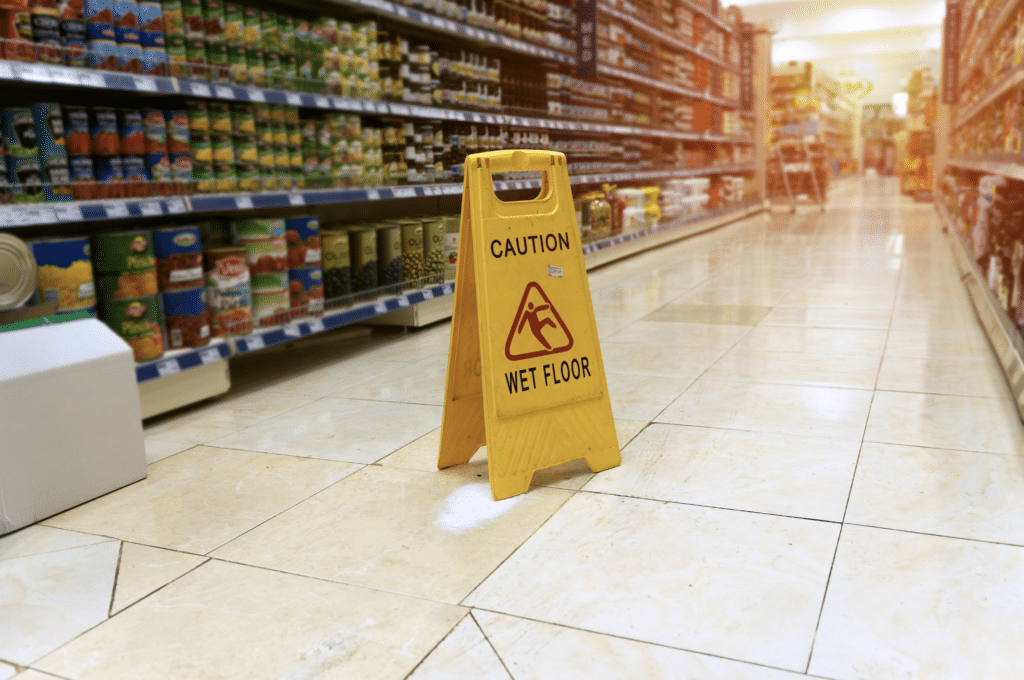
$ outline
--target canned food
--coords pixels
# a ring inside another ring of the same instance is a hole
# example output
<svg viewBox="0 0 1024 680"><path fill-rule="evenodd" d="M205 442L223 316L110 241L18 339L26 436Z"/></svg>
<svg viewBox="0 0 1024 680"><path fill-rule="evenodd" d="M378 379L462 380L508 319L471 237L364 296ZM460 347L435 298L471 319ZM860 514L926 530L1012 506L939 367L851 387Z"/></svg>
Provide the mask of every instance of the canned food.
<svg viewBox="0 0 1024 680"><path fill-rule="evenodd" d="M4 137L6 144L8 156L25 157L35 157L38 153L38 138L31 109L4 109L3 114Z"/></svg>
<svg viewBox="0 0 1024 680"><path fill-rule="evenodd" d="M95 234L90 237L94 267L99 273L111 273L155 271L155 256L150 232L142 230L102 234Z"/></svg>
<svg viewBox="0 0 1024 680"><path fill-rule="evenodd" d="M352 273L352 290L356 292L378 288L378 261L376 231L373 227L355 228L349 231L350 243L350 254Z"/></svg>
<svg viewBox="0 0 1024 680"><path fill-rule="evenodd" d="M243 22L243 11L240 4L232 2L226 2L224 6L225 21L224 30L225 41L230 45L244 45Z"/></svg>
<svg viewBox="0 0 1024 680"><path fill-rule="evenodd" d="M324 275L321 267L306 267L288 270L289 284L289 299L292 318L303 316L321 316L324 311Z"/></svg>
<svg viewBox="0 0 1024 680"><path fill-rule="evenodd" d="M388 225L376 229L377 240L378 282L381 287L401 283L402 279L402 231L400 225Z"/></svg>
<svg viewBox="0 0 1024 680"><path fill-rule="evenodd" d="M219 134L212 137L212 160L216 163L234 163L236 159L235 147L231 135L227 134Z"/></svg>
<svg viewBox="0 0 1024 680"><path fill-rule="evenodd" d="M347 231L336 231L324 230L321 235L325 296L327 300L348 295L352 292L349 252L349 237Z"/></svg>
<svg viewBox="0 0 1024 680"><path fill-rule="evenodd" d="M168 152L173 155L191 153L189 126L189 121L188 114L183 110L170 110L164 112L166 124L166 134Z"/></svg>
<svg viewBox="0 0 1024 680"><path fill-rule="evenodd" d="M239 103L230 107L231 125L231 132L238 134L242 134L247 135L255 133L255 112L253 106L250 104Z"/></svg>
<svg viewBox="0 0 1024 680"><path fill-rule="evenodd" d="M170 195L171 191L172 170L168 154L162 153L156 154L148 154L144 157L146 170L153 186L160 195Z"/></svg>
<svg viewBox="0 0 1024 680"><path fill-rule="evenodd" d="M69 170L73 196L75 200L92 200L98 198L98 193L92 159L90 156L72 156L69 160Z"/></svg>
<svg viewBox="0 0 1024 680"><path fill-rule="evenodd" d="M135 0L112 0L112 8L113 24L117 27L126 27L137 28L139 25L137 13L137 5Z"/></svg>
<svg viewBox="0 0 1024 680"><path fill-rule="evenodd" d="M232 246L232 236L230 228L226 223L219 220L211 220L200 225L201 239L205 251L213 248ZM245 255L243 248L235 246L242 254L243 260Z"/></svg>
<svg viewBox="0 0 1024 680"><path fill-rule="evenodd" d="M238 190L238 182L235 163L230 162L228 163L218 163L213 166L213 173L215 184L215 190L219 192L229 192Z"/></svg>
<svg viewBox="0 0 1024 680"><path fill-rule="evenodd" d="M121 157L116 155L94 156L95 175L98 188L98 194L100 198L124 198L124 171Z"/></svg>
<svg viewBox="0 0 1024 680"><path fill-rule="evenodd" d="M285 219L248 219L246 220L238 220L231 223L231 231L235 242L241 245L249 241L264 241L274 238L283 238L285 234Z"/></svg>
<svg viewBox="0 0 1024 680"><path fill-rule="evenodd" d="M186 38L205 38L204 26L205 22L203 12L203 7L202 0L181 0L181 4L184 29L184 34Z"/></svg>
<svg viewBox="0 0 1024 680"><path fill-rule="evenodd" d="M163 17L164 31L166 36L177 36L184 37L184 24L181 0L161 0L161 8Z"/></svg>
<svg viewBox="0 0 1024 680"><path fill-rule="evenodd" d="M282 291L286 289L288 285L288 271L258 273L252 272L250 267L250 287L253 292L271 292Z"/></svg>
<svg viewBox="0 0 1024 680"><path fill-rule="evenodd" d="M148 154L164 154L168 152L167 123L163 109L142 109L141 114L144 138L144 151Z"/></svg>
<svg viewBox="0 0 1024 680"><path fill-rule="evenodd" d="M191 70L188 64L188 58L185 38L182 36L172 36L168 35L166 38L166 48L167 58L169 65L169 73L172 77L187 78L191 76Z"/></svg>
<svg viewBox="0 0 1024 680"><path fill-rule="evenodd" d="M264 241L246 241L245 246L251 274L261 274L287 271L287 249L284 237L275 237Z"/></svg>
<svg viewBox="0 0 1024 680"><path fill-rule="evenodd" d="M171 155L169 158L171 169L171 176L176 188L176 193L184 193L191 194L193 191L194 172L193 171L193 159L187 154L181 155Z"/></svg>
<svg viewBox="0 0 1024 680"><path fill-rule="evenodd" d="M83 14L86 21L92 23L113 24L113 13L112 0L83 0Z"/></svg>
<svg viewBox="0 0 1024 680"><path fill-rule="evenodd" d="M86 27L87 31L88 63L90 68L113 71L118 69L118 48L115 31L112 24L89 22Z"/></svg>
<svg viewBox="0 0 1024 680"><path fill-rule="evenodd" d="M288 264L289 268L302 267L321 263L321 245L319 219L313 216L285 218L285 236L288 248Z"/></svg>
<svg viewBox="0 0 1024 680"><path fill-rule="evenodd" d="M210 133L217 133L230 134L232 130L231 109L229 104L218 102L211 102L206 106L209 112L210 128Z"/></svg>
<svg viewBox="0 0 1024 680"><path fill-rule="evenodd" d="M0 232L0 265L4 272L4 276L0 280L0 309L7 309L21 306L31 298L37 287L37 266L29 246L19 238L13 235Z"/></svg>
<svg viewBox="0 0 1024 680"><path fill-rule="evenodd" d="M118 154L120 149L120 139L118 131L118 123L117 112L112 108L93 108L91 112L90 121L91 149L93 154L103 155Z"/></svg>
<svg viewBox="0 0 1024 680"><path fill-rule="evenodd" d="M158 31L162 33L166 33L170 32L165 25L161 3L155 0L139 0L137 6L138 26L143 31Z"/></svg>
<svg viewBox="0 0 1024 680"><path fill-rule="evenodd" d="M34 202L43 200L43 172L38 157L21 157L7 156L7 162L8 174L11 185L19 189L25 201Z"/></svg>
<svg viewBox="0 0 1024 680"><path fill-rule="evenodd" d="M210 163L203 163L195 162L192 166L192 177L194 189L196 193L210 193L216 190L216 180L213 165Z"/></svg>
<svg viewBox="0 0 1024 680"><path fill-rule="evenodd" d="M37 283L39 299L44 302L57 302L58 310L94 305L96 301L93 271L90 255L90 243L87 237L38 239L30 244L37 266Z"/></svg>
<svg viewBox="0 0 1024 680"><path fill-rule="evenodd" d="M208 344L211 334L211 316L206 301L206 290L203 284L195 287L163 292L161 296L168 339L168 348L175 349L186 347L200 347Z"/></svg>
<svg viewBox="0 0 1024 680"><path fill-rule="evenodd" d="M70 173L67 156L63 154L63 148L60 154L54 155L48 154L40 156L40 169L42 176L45 200L49 202L56 201L67 201L72 199L72 193L70 183Z"/></svg>
<svg viewBox="0 0 1024 680"><path fill-rule="evenodd" d="M32 104L31 108L38 149L41 155L66 155L65 131L62 113L60 105L51 103Z"/></svg>
<svg viewBox="0 0 1024 680"><path fill-rule="evenodd" d="M146 35L144 32L143 41L141 63L143 73L148 75L161 77L171 75L169 64L170 59L165 45L146 45Z"/></svg>
<svg viewBox="0 0 1024 680"><path fill-rule="evenodd" d="M126 73L142 73L142 49L139 43L125 40L118 43L117 52L117 56L118 70ZM137 32L132 34L137 36Z"/></svg>
<svg viewBox="0 0 1024 680"><path fill-rule="evenodd" d="M122 157L126 195L128 197L146 197L150 195L150 182L151 178L146 167L145 159L139 155L127 155Z"/></svg>
<svg viewBox="0 0 1024 680"><path fill-rule="evenodd" d="M218 42L223 43L225 36L225 8L222 0L204 0L204 9L203 13L204 21L204 31L206 39L210 42Z"/></svg>
<svg viewBox="0 0 1024 680"><path fill-rule="evenodd" d="M259 167L256 163L236 163L236 174L238 181L238 190L243 191L254 192L259 191L262 187L262 178Z"/></svg>
<svg viewBox="0 0 1024 680"><path fill-rule="evenodd" d="M287 322L290 317L290 307L287 289L282 289L278 291L252 291L252 321L255 326L264 327L279 325Z"/></svg>
<svg viewBox="0 0 1024 680"><path fill-rule="evenodd" d="M442 219L426 219L422 221L423 231L423 276L434 276L443 274L445 269L444 240L444 224Z"/></svg>
<svg viewBox="0 0 1024 680"><path fill-rule="evenodd" d="M159 358L163 353L163 337L161 332L158 297L153 295L145 297L107 300L99 300L100 318L117 334L131 346L136 361L145 361Z"/></svg>
<svg viewBox="0 0 1024 680"><path fill-rule="evenodd" d="M204 134L211 132L211 124L208 104L204 101L200 100L190 100L186 102L186 107L190 132Z"/></svg>
<svg viewBox="0 0 1024 680"><path fill-rule="evenodd" d="M213 145L211 136L209 134L191 133L191 155L197 163L212 163L214 159L213 154Z"/></svg>
<svg viewBox="0 0 1024 680"><path fill-rule="evenodd" d="M109 300L141 297L155 294L159 291L156 269L142 271L117 273L113 274L96 274L95 279L97 296L100 301Z"/></svg>
<svg viewBox="0 0 1024 680"><path fill-rule="evenodd" d="M70 155L88 155L92 153L90 137L89 112L85 107L77 106L63 106L64 118L64 135L66 151Z"/></svg>
<svg viewBox="0 0 1024 680"><path fill-rule="evenodd" d="M211 328L213 336L247 333L251 331L251 309L252 303L249 272L246 261L246 252L244 248L234 247L208 249L204 254L206 276L207 303L211 314Z"/></svg>
<svg viewBox="0 0 1024 680"><path fill-rule="evenodd" d="M234 138L235 160L239 163L258 163L259 159L259 151L256 137L253 133L248 135L236 135Z"/></svg>

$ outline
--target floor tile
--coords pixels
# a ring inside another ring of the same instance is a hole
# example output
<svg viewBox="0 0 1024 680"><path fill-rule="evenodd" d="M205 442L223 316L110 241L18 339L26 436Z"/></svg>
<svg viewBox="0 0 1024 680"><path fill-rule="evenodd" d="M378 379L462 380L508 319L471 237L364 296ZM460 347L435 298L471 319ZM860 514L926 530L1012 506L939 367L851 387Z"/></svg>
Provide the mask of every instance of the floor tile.
<svg viewBox="0 0 1024 680"><path fill-rule="evenodd" d="M381 372L372 378L353 386L344 387L333 392L329 396L334 397L438 406L443 406L447 367L447 354L442 358L433 358L410 364L403 364L398 368Z"/></svg>
<svg viewBox="0 0 1024 680"><path fill-rule="evenodd" d="M38 524L34 524L9 534L0 537L0 561L5 560L54 552L117 540L109 537L58 529Z"/></svg>
<svg viewBox="0 0 1024 680"><path fill-rule="evenodd" d="M871 291L867 292L838 288L828 288L810 287L789 291L784 298L776 303L785 306L843 308L863 308L880 309L890 311L894 308L895 292L889 292Z"/></svg>
<svg viewBox="0 0 1024 680"><path fill-rule="evenodd" d="M451 475L369 466L216 551L213 556L238 562L454 603L461 600L572 496L570 490L536 487L525 494L495 503L486 480L468 479Z"/></svg>
<svg viewBox="0 0 1024 680"><path fill-rule="evenodd" d="M458 625L426 658L408 680L459 680L472 678L474 680L513 680L474 620L472 616L466 616Z"/></svg>
<svg viewBox="0 0 1024 680"><path fill-rule="evenodd" d="M872 391L795 385L781 385L716 379L702 377L674 401L656 418L657 422L830 438L857 441L861 440L872 396Z"/></svg>
<svg viewBox="0 0 1024 680"><path fill-rule="evenodd" d="M0 680L8 680L16 675L17 670L15 666L0 662Z"/></svg>
<svg viewBox="0 0 1024 680"><path fill-rule="evenodd" d="M854 354L797 352L781 352L746 350L731 350L720 358L705 372L708 378L741 379L769 383L874 389L880 362L878 357Z"/></svg>
<svg viewBox="0 0 1024 680"><path fill-rule="evenodd" d="M479 621L489 640L517 680L592 680L596 678L644 678L648 680L674 680L678 678L713 678L717 680L794 680L805 676L755 665L690 652L475 609L472 616Z"/></svg>
<svg viewBox="0 0 1024 680"><path fill-rule="evenodd" d="M192 445L203 444L313 402L313 397L275 392L267 390L214 402L154 420L143 428L146 438Z"/></svg>
<svg viewBox="0 0 1024 680"><path fill-rule="evenodd" d="M750 330L734 347L735 350L752 351L799 352L835 354L883 356L888 332L881 330L772 326L760 325Z"/></svg>
<svg viewBox="0 0 1024 680"><path fill-rule="evenodd" d="M5 560L0 565L0 658L24 666L32 664L107 618L117 565L119 541L107 542Z"/></svg>
<svg viewBox="0 0 1024 680"><path fill-rule="evenodd" d="M595 476L585 487L586 491L823 520L842 521L848 494L857 462L858 442L657 424L651 424L623 449L623 465Z"/></svg>
<svg viewBox="0 0 1024 680"><path fill-rule="evenodd" d="M443 636L464 616L464 608L212 560L35 664L39 669L82 680L162 677L169 668L179 678L246 678L251 680L288 678L404 678Z"/></svg>
<svg viewBox="0 0 1024 680"><path fill-rule="evenodd" d="M111 614L117 613L203 563L206 558L184 553L130 543L122 544Z"/></svg>
<svg viewBox="0 0 1024 680"><path fill-rule="evenodd" d="M636 345L651 345L669 348L690 347L713 348L728 348L735 344L751 330L750 326L737 325L686 323L661 321L637 321L607 337L602 338L602 347L604 342L629 343Z"/></svg>
<svg viewBox="0 0 1024 680"><path fill-rule="evenodd" d="M917 357L927 358L940 355L946 355L954 357L967 357L990 358L993 353L984 331L979 328L961 327L956 328L921 330L892 329L887 340L886 355Z"/></svg>
<svg viewBox="0 0 1024 680"><path fill-rule="evenodd" d="M788 291L757 287L744 288L740 287L720 287L704 284L684 294L675 301L680 304L740 305L763 306L771 306L777 304L787 296Z"/></svg>
<svg viewBox="0 0 1024 680"><path fill-rule="evenodd" d="M608 372L606 376L612 409L615 419L624 419L650 422L690 386L695 380L655 376L636 375Z"/></svg>
<svg viewBox="0 0 1024 680"><path fill-rule="evenodd" d="M145 437L144 441L146 460L147 465L157 462L172 455L179 453L192 447L193 444L164 441L156 439L152 437Z"/></svg>
<svg viewBox="0 0 1024 680"><path fill-rule="evenodd" d="M879 391L874 396L864 441L997 453L1016 454L1024 450L1024 427L1013 400L1003 399Z"/></svg>
<svg viewBox="0 0 1024 680"><path fill-rule="evenodd" d="M888 330L892 310L887 309L867 308L818 307L778 306L774 308L762 321L763 325L799 326Z"/></svg>
<svg viewBox="0 0 1024 680"><path fill-rule="evenodd" d="M1017 679L1021 675L1020 631L1024 626L1024 609L1019 605L1024 588L1024 548L974 542L847 525L843 529L809 669L811 674L842 680L914 678L984 678L988 680Z"/></svg>
<svg viewBox="0 0 1024 680"><path fill-rule="evenodd" d="M136 543L200 554L206 553L345 477L359 468L355 465L200 446L150 466L148 478L44 521L47 526L101 534Z"/></svg>
<svg viewBox="0 0 1024 680"><path fill-rule="evenodd" d="M306 372L274 384L273 389L278 392L317 398L328 396L340 390L347 389L382 374L399 369L409 364L401 361L358 358L345 361L339 361L333 365Z"/></svg>
<svg viewBox="0 0 1024 680"><path fill-rule="evenodd" d="M1003 369L994 356L982 357L934 355L926 358L916 357L904 357L887 353L882 363L877 386L880 390L1001 398L1008 399L1012 397Z"/></svg>
<svg viewBox="0 0 1024 680"><path fill-rule="evenodd" d="M726 347L712 348L694 347L685 349L671 346L644 346L642 351L638 353L636 344L605 341L601 343L601 351L606 373L625 373L631 375L643 375L693 380L697 378L726 351Z"/></svg>
<svg viewBox="0 0 1024 680"><path fill-rule="evenodd" d="M970 539L1024 545L1024 523L1020 519L1020 502L1024 497L1024 462L1019 455L1005 455L865 443L862 449L846 519L850 523Z"/></svg>
<svg viewBox="0 0 1024 680"><path fill-rule="evenodd" d="M53 680L59 677L46 673L41 672L30 668L15 676L16 680ZM1 674L0 677L4 677Z"/></svg>
<svg viewBox="0 0 1024 680"><path fill-rule="evenodd" d="M773 309L769 306L747 305L723 305L674 303L665 306L645 316L644 321L659 321L754 326L764 318Z"/></svg>
<svg viewBox="0 0 1024 680"><path fill-rule="evenodd" d="M467 605L567 626L783 668L802 671L807 662L839 528L829 523L584 493L576 495L568 504L463 602Z"/></svg>
<svg viewBox="0 0 1024 680"><path fill-rule="evenodd" d="M429 472L436 472L440 443L440 427L419 438L378 462L382 466ZM532 481L533 486L548 486L572 490L577 490L595 476L581 459L535 472ZM453 466L439 471L444 474L450 474L466 477L488 479L487 447L480 448L467 464ZM624 447L647 425L646 421L615 420L615 427L620 449Z"/></svg>
<svg viewBox="0 0 1024 680"><path fill-rule="evenodd" d="M442 407L335 398L323 398L302 408L216 440L214 445L221 447L359 463L372 463L440 425ZM374 425L387 423L383 428Z"/></svg>

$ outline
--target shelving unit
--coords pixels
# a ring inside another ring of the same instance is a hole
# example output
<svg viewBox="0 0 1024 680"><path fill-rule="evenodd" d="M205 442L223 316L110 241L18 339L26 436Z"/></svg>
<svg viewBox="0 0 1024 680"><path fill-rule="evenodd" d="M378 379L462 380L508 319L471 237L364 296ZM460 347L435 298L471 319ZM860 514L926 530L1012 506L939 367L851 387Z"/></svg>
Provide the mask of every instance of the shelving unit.
<svg viewBox="0 0 1024 680"><path fill-rule="evenodd" d="M1020 220L1020 198L1024 191L1024 132L1021 125L1021 103L1024 99L1024 67L1020 64L1024 30L1019 19L1024 8L1021 0L983 5L973 2L962 3L960 27L946 27L943 66L945 78L954 73L938 106L938 133L949 135L948 146L942 138L937 144L944 175L937 180L936 204L967 291L1003 368L1020 413L1024 418L1024 220ZM959 44L949 42L950 35L958 37Z"/></svg>
<svg viewBox="0 0 1024 680"><path fill-rule="evenodd" d="M700 151L707 160L694 164L689 157L662 168L596 173L570 163L571 184L582 189L603 184L630 185L691 177L739 175L754 179L760 163L751 132L762 115L739 110L742 102L722 90L722 72L733 78L752 78L752 71L724 53L718 56L698 42L653 30L612 3L599 5L598 18L614 18L699 64L709 75L706 84L691 88L602 63L597 82L627 83L663 97L708 107L706 122L693 130L665 126L582 120L570 113L510 111L498 113L260 87L203 82L184 78L115 73L57 65L0 60L0 80L11 95L25 101L61 101L65 93L117 93L119 105L179 108L184 98L288 105L314 111L337 111L377 119L448 121L551 134L552 138L648 140ZM26 236L80 234L97 230L181 224L216 217L227 219L297 212L305 208L339 213L344 206L359 206L360 215L407 205L418 211L456 208L462 184L444 183L160 196L124 199L0 205L0 227ZM138 364L136 371L145 417L226 391L230 385L226 359L353 323L377 322L419 325L450 316L454 281L398 291L378 291L377 296L326 313L240 337L218 339L203 348L168 351L160 359ZM385 20L389 26L407 26L437 42L456 37L461 46L505 57L525 58L542 70L576 74L577 61L575 55L383 0L345 0L332 3L340 12L353 11ZM653 229L619 235L584 245L584 257L589 268L739 219L763 208L760 199L726 206L701 215L668 221ZM737 47L740 37L736 23L723 21L718 14L687 0L675 2L695 15L694 28L721 32L721 43ZM539 179L496 180L494 189L514 199L540 187ZM724 112L745 123L723 131ZM770 54L755 57L769 64ZM767 91L767 82L751 86Z"/></svg>

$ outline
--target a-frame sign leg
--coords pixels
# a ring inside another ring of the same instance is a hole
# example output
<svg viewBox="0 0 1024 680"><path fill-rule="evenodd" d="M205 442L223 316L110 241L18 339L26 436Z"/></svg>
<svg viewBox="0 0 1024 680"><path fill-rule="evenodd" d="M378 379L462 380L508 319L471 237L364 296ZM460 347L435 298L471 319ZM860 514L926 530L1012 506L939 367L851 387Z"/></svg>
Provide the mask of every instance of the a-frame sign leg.
<svg viewBox="0 0 1024 680"><path fill-rule="evenodd" d="M482 391L480 343L476 285L473 262L472 233L469 222L469 197L464 195L461 219L454 304L438 465L439 469L468 462L479 448L486 444Z"/></svg>

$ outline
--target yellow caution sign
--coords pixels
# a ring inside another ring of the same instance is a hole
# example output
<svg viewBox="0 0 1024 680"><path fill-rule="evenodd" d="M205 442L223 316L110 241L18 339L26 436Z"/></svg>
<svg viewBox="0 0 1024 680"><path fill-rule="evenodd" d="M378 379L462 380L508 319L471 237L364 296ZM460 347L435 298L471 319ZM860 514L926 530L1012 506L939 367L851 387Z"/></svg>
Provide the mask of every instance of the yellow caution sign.
<svg viewBox="0 0 1024 680"><path fill-rule="evenodd" d="M489 478L495 501L526 492L534 471L582 458L594 473L621 463L564 154L519 150L475 154L466 159L454 305L438 468L467 462L482 445L487 445ZM542 171L542 190L534 200L503 202L494 195L492 174L516 171Z"/></svg>

